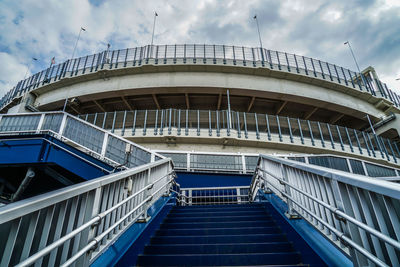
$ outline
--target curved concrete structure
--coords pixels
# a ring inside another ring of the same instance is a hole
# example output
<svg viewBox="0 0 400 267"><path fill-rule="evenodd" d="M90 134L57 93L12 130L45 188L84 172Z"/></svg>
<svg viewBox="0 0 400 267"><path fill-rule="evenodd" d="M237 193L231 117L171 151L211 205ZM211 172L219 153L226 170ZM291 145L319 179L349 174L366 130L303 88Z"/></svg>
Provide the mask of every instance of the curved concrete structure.
<svg viewBox="0 0 400 267"><path fill-rule="evenodd" d="M237 151L256 153L328 153L359 158L396 166L400 154L397 142L399 138L397 118L399 113L400 97L379 80L371 66L360 74L333 64L301 56L258 48L207 45L149 46L131 49L116 50L70 60L42 71L21 82L0 101L2 112L20 112L28 110L50 111L63 109L64 103L68 112L85 117L85 114L103 114L103 125L97 125L111 130L135 141L154 148L177 150L202 150ZM381 126L377 136L371 133L367 114L373 123ZM128 126L137 129L135 134L124 133ZM125 111L123 119L121 113L116 127L116 111ZM106 118L105 112L114 112L114 119ZM178 127L177 116L182 120ZM266 121L265 114L269 114L270 119ZM148 111L158 110L156 115ZM180 111L190 110L186 115ZM180 134L181 129L188 134Z"/></svg>

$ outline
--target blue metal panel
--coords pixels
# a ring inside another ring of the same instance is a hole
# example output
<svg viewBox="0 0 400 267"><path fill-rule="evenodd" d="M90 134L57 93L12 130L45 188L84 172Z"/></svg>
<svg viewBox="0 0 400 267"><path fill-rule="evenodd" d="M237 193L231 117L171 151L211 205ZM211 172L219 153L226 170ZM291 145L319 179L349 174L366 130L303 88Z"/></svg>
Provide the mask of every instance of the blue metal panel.
<svg viewBox="0 0 400 267"><path fill-rule="evenodd" d="M145 223L136 223L126 230L116 242L91 264L92 267L115 266L132 266L136 265L137 256L142 253L145 245L149 242L151 238L173 206L169 203L170 197L161 197L154 205L150 207L147 213L151 218L149 222Z"/></svg>
<svg viewBox="0 0 400 267"><path fill-rule="evenodd" d="M60 166L69 171L87 180L99 177L105 175L102 168L111 172L114 168L64 143L48 135L30 135L32 136L16 137L7 137L5 136L0 139L0 164L6 165L21 164L51 163Z"/></svg>
<svg viewBox="0 0 400 267"><path fill-rule="evenodd" d="M211 187L236 186L246 186L250 185L251 181L252 175L228 174L203 173L184 172L177 172L177 182L180 184L181 188L188 188Z"/></svg>

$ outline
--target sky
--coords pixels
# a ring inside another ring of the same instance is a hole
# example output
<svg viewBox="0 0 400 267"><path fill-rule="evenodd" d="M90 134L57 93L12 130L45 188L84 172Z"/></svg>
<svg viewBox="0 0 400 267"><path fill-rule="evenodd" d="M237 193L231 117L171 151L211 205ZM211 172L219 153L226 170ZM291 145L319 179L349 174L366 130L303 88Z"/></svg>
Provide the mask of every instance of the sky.
<svg viewBox="0 0 400 267"><path fill-rule="evenodd" d="M344 43L349 40L361 69L372 66L376 69L380 79L392 89L400 93L400 68L400 0L219 0L185 0L112 0L0 0L0 97L18 83L25 75L29 76L48 67L54 56L57 64L63 62L71 57L81 27L87 29L81 35L75 54L76 57L105 51L109 42L112 49L123 49L150 44L154 15L154 11L158 13L155 29L154 44L220 44L259 47L259 41L254 17L255 13L258 19L264 48L311 57L354 70L357 70L349 49Z"/></svg>

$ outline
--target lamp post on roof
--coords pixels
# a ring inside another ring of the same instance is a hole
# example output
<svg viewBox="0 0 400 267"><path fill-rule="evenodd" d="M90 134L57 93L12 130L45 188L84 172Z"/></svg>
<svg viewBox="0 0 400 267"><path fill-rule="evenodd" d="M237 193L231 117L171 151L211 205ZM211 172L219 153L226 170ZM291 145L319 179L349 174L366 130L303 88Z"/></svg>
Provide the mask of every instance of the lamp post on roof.
<svg viewBox="0 0 400 267"><path fill-rule="evenodd" d="M263 48L261 36L260 32L259 25L257 17L257 15L254 15L253 19L256 21L257 28L259 40L260 46L260 51L262 60L264 63L264 57Z"/></svg>
<svg viewBox="0 0 400 267"><path fill-rule="evenodd" d="M154 36L155 30L156 18L158 15L158 14L155 10L154 14L153 27L152 32L151 43L150 48L148 52L149 54L150 52L150 57L152 57L153 46Z"/></svg>
<svg viewBox="0 0 400 267"><path fill-rule="evenodd" d="M82 27L81 27L75 44L71 58L70 62L72 62L72 61L74 57L77 46L80 39L80 36L82 31L86 31L86 29ZM67 105L68 99L68 94L67 96L64 103L63 110L62 110L64 113Z"/></svg>
<svg viewBox="0 0 400 267"><path fill-rule="evenodd" d="M37 58L32 57L31 59L32 59L29 63L28 67L24 76L24 80L25 80L31 66L34 61L37 61Z"/></svg>
<svg viewBox="0 0 400 267"><path fill-rule="evenodd" d="M349 41L347 41L343 44L346 45L348 45L349 48L351 53L354 60L359 73L361 73L359 66L353 51Z"/></svg>

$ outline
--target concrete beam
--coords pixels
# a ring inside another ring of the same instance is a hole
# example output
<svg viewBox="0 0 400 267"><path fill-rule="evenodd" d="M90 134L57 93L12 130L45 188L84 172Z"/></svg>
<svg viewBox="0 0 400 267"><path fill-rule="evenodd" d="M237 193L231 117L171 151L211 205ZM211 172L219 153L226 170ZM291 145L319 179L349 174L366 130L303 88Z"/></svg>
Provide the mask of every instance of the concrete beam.
<svg viewBox="0 0 400 267"><path fill-rule="evenodd" d="M218 98L217 109L218 110L220 110L222 99L222 94L220 93Z"/></svg>
<svg viewBox="0 0 400 267"><path fill-rule="evenodd" d="M281 114L280 113L286 105L288 101L284 101L278 109L277 108L276 115L277 115Z"/></svg>
<svg viewBox="0 0 400 267"><path fill-rule="evenodd" d="M318 110L318 107L313 108L312 110L305 114L304 119L307 120Z"/></svg>
<svg viewBox="0 0 400 267"><path fill-rule="evenodd" d="M130 111L134 110L134 109L124 96L121 97L121 98L124 103L128 108Z"/></svg>
<svg viewBox="0 0 400 267"><path fill-rule="evenodd" d="M329 120L329 124L334 124L342 118L344 117L344 114L340 114L340 113L336 115L337 116L332 117L330 121Z"/></svg>
<svg viewBox="0 0 400 267"><path fill-rule="evenodd" d="M186 105L187 109L190 109L190 104L189 97L188 93L185 93L185 97Z"/></svg>
<svg viewBox="0 0 400 267"><path fill-rule="evenodd" d="M98 101L94 100L93 101L95 104L101 111L106 112L106 110L102 107Z"/></svg>
<svg viewBox="0 0 400 267"><path fill-rule="evenodd" d="M153 100L155 104L157 107L157 109L161 110L161 109L160 105L156 96L156 94L152 94Z"/></svg>
<svg viewBox="0 0 400 267"><path fill-rule="evenodd" d="M255 101L256 96L255 98L254 95L251 99L251 100L247 109L247 112L249 112L253 106L253 105Z"/></svg>

